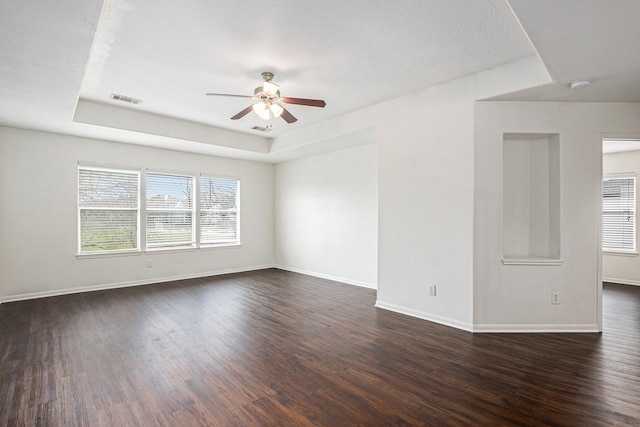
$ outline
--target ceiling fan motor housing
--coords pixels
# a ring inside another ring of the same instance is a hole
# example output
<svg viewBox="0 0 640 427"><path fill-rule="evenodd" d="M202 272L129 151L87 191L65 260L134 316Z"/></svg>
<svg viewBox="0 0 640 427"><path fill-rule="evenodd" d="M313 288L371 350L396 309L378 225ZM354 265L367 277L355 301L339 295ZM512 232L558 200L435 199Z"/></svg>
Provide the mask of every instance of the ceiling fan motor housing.
<svg viewBox="0 0 640 427"><path fill-rule="evenodd" d="M270 94L265 91L263 86L260 86L255 88L254 93L254 97L259 100L266 103L271 102L278 99L280 96L280 91L276 89L276 93Z"/></svg>

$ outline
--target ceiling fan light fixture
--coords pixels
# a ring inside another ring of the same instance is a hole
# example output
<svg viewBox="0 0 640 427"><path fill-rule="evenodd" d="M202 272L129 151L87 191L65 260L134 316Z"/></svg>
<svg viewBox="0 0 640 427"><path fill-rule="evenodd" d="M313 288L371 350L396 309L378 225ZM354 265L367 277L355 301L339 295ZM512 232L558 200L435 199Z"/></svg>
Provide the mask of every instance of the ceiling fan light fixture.
<svg viewBox="0 0 640 427"><path fill-rule="evenodd" d="M282 113L284 109L283 108L283 107L276 103L274 103L270 105L270 109L274 117L279 117Z"/></svg>
<svg viewBox="0 0 640 427"><path fill-rule="evenodd" d="M255 114L258 114L266 109L266 104L263 102L258 102L252 106L253 111L257 113Z"/></svg>
<svg viewBox="0 0 640 427"><path fill-rule="evenodd" d="M262 119L265 120L269 120L270 118L269 110L267 109L257 115Z"/></svg>
<svg viewBox="0 0 640 427"><path fill-rule="evenodd" d="M270 118L268 106L263 102L259 102L255 104L254 104L252 108L255 113L261 118L265 120L267 120Z"/></svg>

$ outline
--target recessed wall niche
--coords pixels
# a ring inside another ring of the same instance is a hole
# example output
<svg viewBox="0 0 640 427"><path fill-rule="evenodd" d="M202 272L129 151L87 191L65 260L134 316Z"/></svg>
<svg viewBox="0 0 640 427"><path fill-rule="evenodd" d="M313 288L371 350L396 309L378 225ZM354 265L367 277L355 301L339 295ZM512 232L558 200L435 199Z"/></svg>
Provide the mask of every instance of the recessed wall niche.
<svg viewBox="0 0 640 427"><path fill-rule="evenodd" d="M541 134L509 133L503 135L503 264L552 265L561 265L560 236L560 150L558 134Z"/></svg>

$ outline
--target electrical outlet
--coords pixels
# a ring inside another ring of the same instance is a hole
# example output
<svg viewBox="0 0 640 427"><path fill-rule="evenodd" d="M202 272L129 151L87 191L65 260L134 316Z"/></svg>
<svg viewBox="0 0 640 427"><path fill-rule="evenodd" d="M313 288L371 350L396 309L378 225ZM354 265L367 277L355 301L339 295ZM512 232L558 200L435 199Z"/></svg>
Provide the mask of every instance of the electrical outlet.
<svg viewBox="0 0 640 427"><path fill-rule="evenodd" d="M150 259L148 259L147 262L147 267L149 267L149 268L153 266L152 260Z"/></svg>
<svg viewBox="0 0 640 427"><path fill-rule="evenodd" d="M552 292L552 303L553 305L557 305L561 303L560 302L559 292L555 291L556 292Z"/></svg>
<svg viewBox="0 0 640 427"><path fill-rule="evenodd" d="M428 284L428 295L431 296L436 296L436 285L434 284Z"/></svg>

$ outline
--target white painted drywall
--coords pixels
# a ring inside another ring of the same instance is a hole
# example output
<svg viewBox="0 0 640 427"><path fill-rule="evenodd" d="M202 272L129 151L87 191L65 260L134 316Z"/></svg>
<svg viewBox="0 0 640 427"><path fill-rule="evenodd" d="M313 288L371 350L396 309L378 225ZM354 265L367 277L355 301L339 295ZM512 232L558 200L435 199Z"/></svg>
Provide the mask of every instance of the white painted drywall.
<svg viewBox="0 0 640 427"><path fill-rule="evenodd" d="M530 224L531 210L531 188L532 184L531 169L531 145L529 141L505 139L503 145L503 193L504 197L503 210L503 254L507 257L525 257L530 254L531 240Z"/></svg>
<svg viewBox="0 0 640 427"><path fill-rule="evenodd" d="M640 104L605 103L483 102L477 102L475 111L474 236L474 329L482 331L596 330L600 327L599 310L600 217L602 136L640 132ZM502 145L503 133L559 133L561 198L560 209L561 255L564 264L557 266L502 265L501 261L502 247ZM551 305L551 294L555 291L560 292L560 305Z"/></svg>
<svg viewBox="0 0 640 427"><path fill-rule="evenodd" d="M531 145L531 159L530 210L531 214L529 219L530 239L530 245L528 253L534 257L550 257L549 249L550 245L549 231L550 205L550 176L549 145L547 139L534 141Z"/></svg>
<svg viewBox="0 0 640 427"><path fill-rule="evenodd" d="M473 201L473 117L474 78L461 79L388 103L385 110L396 113L385 117L379 131L380 159L380 198L379 281L378 306L426 318L466 329L470 328L472 319ZM428 296L428 284L435 284L437 296Z"/></svg>
<svg viewBox="0 0 640 427"><path fill-rule="evenodd" d="M635 285L640 285L640 256L636 255L603 254L603 280L612 282ZM603 174L630 173L635 173L638 179L640 179L640 151L630 151L603 155ZM636 215L636 235L640 231L638 227L638 215ZM637 187L636 192L636 201L640 192ZM638 248L638 241L636 236L636 244ZM636 202L636 206L640 206L640 203Z"/></svg>
<svg viewBox="0 0 640 427"><path fill-rule="evenodd" d="M289 132L275 139L271 151L277 152L337 138L374 127L378 130L378 295L377 306L466 329L472 329L473 275L473 205L474 100L549 82L548 75L538 58L528 58L473 76L448 82L426 90ZM431 283L437 284L437 297L429 297L426 286Z"/></svg>
<svg viewBox="0 0 640 427"><path fill-rule="evenodd" d="M229 159L32 131L0 127L0 199L2 203L0 223L0 297L7 299L22 296L54 294L90 287L154 282L169 279L273 266L273 164ZM77 217L76 202L78 161L83 161L175 171L200 172L236 176L241 179L241 246L188 251L150 252L140 255L77 259ZM153 267L147 268L147 259L152 259Z"/></svg>
<svg viewBox="0 0 640 427"><path fill-rule="evenodd" d="M373 288L377 287L378 207L378 148L375 142L355 147L277 164L275 168L275 235L276 247L275 254L276 264L282 268Z"/></svg>

